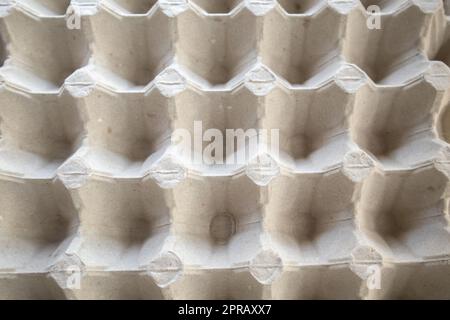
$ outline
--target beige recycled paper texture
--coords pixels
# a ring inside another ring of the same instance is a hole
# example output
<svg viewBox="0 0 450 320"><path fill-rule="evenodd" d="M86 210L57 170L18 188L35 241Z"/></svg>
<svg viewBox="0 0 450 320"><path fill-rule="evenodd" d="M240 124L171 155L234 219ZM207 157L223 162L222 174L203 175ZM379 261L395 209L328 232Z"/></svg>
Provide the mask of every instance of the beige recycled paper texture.
<svg viewBox="0 0 450 320"><path fill-rule="evenodd" d="M450 299L450 230L449 226L450 122L450 1L425 0L0 0L0 299ZM170 136L177 129L194 130L194 121L201 121L204 129L215 128L222 132L231 128L279 129L279 155L267 153L239 166L194 164L179 155ZM378 5L380 28L370 29L367 23L373 16L365 9Z"/></svg>

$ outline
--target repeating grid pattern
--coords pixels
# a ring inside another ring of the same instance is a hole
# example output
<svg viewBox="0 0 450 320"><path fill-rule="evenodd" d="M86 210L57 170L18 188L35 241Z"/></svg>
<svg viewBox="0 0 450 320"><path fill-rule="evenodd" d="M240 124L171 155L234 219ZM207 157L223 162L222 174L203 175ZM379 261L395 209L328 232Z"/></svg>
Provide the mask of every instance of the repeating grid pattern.
<svg viewBox="0 0 450 320"><path fill-rule="evenodd" d="M449 176L450 172L450 3L438 0L387 0L383 1L327 0L5 0L0 1L0 142L0 299L93 299L350 299L450 298ZM203 128L280 129L280 155L266 154L242 165L197 165L180 156L170 136L177 128L194 132L194 121L202 121ZM374 4L381 7L381 29L368 29L366 8ZM366 281L372 267L380 269L380 288L373 289ZM68 29L71 9L80 17L80 28ZM70 286L73 276L80 274L79 289Z"/></svg>

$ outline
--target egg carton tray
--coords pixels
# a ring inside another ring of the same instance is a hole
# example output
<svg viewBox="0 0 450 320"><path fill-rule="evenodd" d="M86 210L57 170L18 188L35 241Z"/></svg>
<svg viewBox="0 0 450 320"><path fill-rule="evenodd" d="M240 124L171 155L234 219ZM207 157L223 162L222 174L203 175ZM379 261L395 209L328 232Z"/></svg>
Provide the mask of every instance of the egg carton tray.
<svg viewBox="0 0 450 320"><path fill-rule="evenodd" d="M0 299L450 299L450 187L450 1L426 0L158 0L0 0ZM233 146L221 155L211 155L200 163L185 155L173 135L181 130L195 136L200 125L202 132L211 129L224 135L228 129L279 131L279 152L272 152L273 140L264 142L264 152ZM369 29L368 20L379 19L380 29ZM244 164L232 160L248 154ZM374 4L381 10L375 14L370 11Z"/></svg>

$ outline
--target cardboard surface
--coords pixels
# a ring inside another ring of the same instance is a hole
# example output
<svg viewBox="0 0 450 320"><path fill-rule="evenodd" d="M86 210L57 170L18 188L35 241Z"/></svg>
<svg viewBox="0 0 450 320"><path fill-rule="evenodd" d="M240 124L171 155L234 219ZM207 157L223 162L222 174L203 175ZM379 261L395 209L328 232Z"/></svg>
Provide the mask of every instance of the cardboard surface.
<svg viewBox="0 0 450 320"><path fill-rule="evenodd" d="M358 1L354 0L308 0L304 1L240 0L141 0L6 0L0 1L0 252L0 299L383 299L450 299L449 177L450 173L450 34L449 1L425 0ZM223 157L224 164L198 164L183 156L170 135L180 128L194 135L196 121L202 121L203 130L216 129L224 134L227 129L279 129L280 153L252 154L245 164L228 163L230 158L247 150L234 149ZM381 29L370 30L366 24L369 14L365 11L372 3L380 6ZM72 10L80 15L80 29L68 29Z"/></svg>

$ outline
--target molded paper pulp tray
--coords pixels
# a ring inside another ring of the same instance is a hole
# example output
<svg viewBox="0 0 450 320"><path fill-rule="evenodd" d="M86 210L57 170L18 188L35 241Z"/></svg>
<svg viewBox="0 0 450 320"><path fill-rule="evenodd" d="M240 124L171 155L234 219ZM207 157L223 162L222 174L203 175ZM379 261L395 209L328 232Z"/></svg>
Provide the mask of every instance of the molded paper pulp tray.
<svg viewBox="0 0 450 320"><path fill-rule="evenodd" d="M245 0L0 0L0 299L13 299L450 299L449 170L450 166L450 3L438 0ZM171 136L178 128L194 134L196 121L201 121L202 129L279 129L279 154L259 154L240 165L196 163L181 155ZM374 18L365 8L378 5L380 29L368 28L367 19Z"/></svg>

